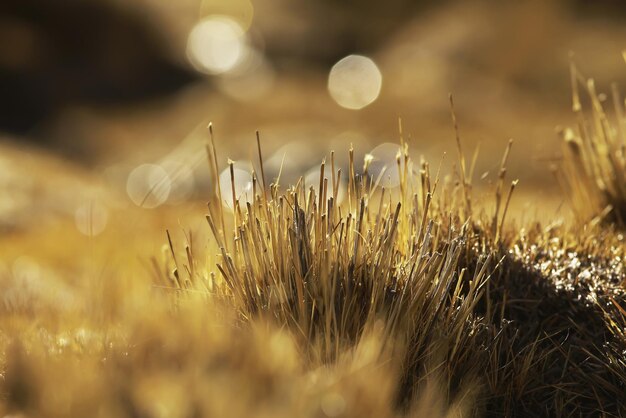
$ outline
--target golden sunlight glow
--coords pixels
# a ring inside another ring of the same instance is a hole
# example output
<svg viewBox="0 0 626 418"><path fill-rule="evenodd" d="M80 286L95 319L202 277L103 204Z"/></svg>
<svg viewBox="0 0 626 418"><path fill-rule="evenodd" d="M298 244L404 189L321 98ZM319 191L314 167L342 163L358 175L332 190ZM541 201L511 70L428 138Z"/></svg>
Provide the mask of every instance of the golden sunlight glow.
<svg viewBox="0 0 626 418"><path fill-rule="evenodd" d="M328 89L333 99L341 106L348 109L358 110L370 104L376 100L379 95L382 84L382 75L376 64L368 57L357 55L350 55L337 62L331 69L328 80Z"/></svg>

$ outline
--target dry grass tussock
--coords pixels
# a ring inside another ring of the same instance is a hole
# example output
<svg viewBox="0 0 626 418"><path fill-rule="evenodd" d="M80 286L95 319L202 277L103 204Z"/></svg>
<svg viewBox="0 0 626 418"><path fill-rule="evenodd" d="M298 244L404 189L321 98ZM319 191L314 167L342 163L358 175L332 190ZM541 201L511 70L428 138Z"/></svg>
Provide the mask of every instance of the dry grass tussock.
<svg viewBox="0 0 626 418"><path fill-rule="evenodd" d="M107 283L105 292L86 292L88 309L35 311L7 304L2 312L2 379L0 383L0 413L36 417L90 416L147 417L331 417L512 416L621 415L626 407L626 359L624 274L625 238L614 230L597 225L575 230L564 227L531 225L524 228L507 227L506 213L515 184L506 182L506 162L512 144L508 144L495 185L495 213L486 213L472 197L473 162L466 162L458 135L459 161L454 176L432 175L428 162L413 163L404 140L399 145L395 168L401 181L398 190L386 190L368 173L369 159L361 166L354 161L352 149L347 173L336 168L333 154L320 165L320 183L306 186L303 180L285 189L279 179L266 180L259 140L259 170L253 174L253 194L244 198L217 186L206 217L217 253L201 254L190 235L183 246L168 237L168 254L154 261L152 284L130 286L121 278ZM213 135L207 151L213 177L220 171ZM341 183L348 183L344 198L340 195ZM223 202L228 201L233 210L225 210Z"/></svg>
<svg viewBox="0 0 626 418"><path fill-rule="evenodd" d="M616 85L612 85L612 110L605 104L606 98L597 92L594 80L584 78L577 68L572 64L571 72L573 96L573 109L577 118L577 125L575 129L568 128L561 131L565 146L564 154L565 160L558 176L579 219L584 222L607 222L616 224L623 228L626 224L626 115L624 111L624 102ZM589 104L589 109L585 110L585 103ZM623 57L626 61L626 50Z"/></svg>

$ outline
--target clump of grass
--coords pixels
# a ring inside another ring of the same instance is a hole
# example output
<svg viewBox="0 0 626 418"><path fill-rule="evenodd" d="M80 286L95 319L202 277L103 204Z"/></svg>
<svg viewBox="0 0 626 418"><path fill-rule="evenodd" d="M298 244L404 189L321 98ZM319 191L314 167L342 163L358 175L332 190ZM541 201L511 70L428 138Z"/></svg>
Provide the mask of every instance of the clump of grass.
<svg viewBox="0 0 626 418"><path fill-rule="evenodd" d="M554 354L558 347L536 325L525 323L512 307L521 296L522 281L534 280L539 290L532 297L543 298L550 283L541 276L534 277L509 254L507 248L517 235L505 233L504 221L515 181L504 196L506 163L511 147L509 142L502 160L495 191L495 214L488 216L478 214L471 200L471 167L466 167L457 132L460 160L456 180L431 178L428 164L423 162L416 168L404 143L400 144L396 162L401 181L395 198L368 176L367 161L359 175L350 150L348 193L345 204L336 204L338 179L341 173L321 163L319 185L306 189L301 181L280 194L278 182L266 187L259 144L260 174L253 173L254 192L250 201L244 202L231 193L232 218L227 216L219 203L224 191L216 190L216 199L210 204L207 219L219 249L218 276L198 277L187 266L175 264L170 284L182 289L205 289L224 298L235 307L244 323L262 318L288 328L310 361L331 364L344 352L357 345L368 328L380 323L382 339L403 355L398 375L397 405L408 405L413 395L429 385L428 376L437 375L448 403L472 393L471 413L509 414L516 410L541 411L541 402L570 403L570 410L580 411L581 404L574 400L581 394L557 385L542 387L543 394L536 397L542 373L560 373L567 360ZM508 289L508 277L496 267L497 261L504 262L507 271L526 278L510 282L520 288ZM213 145L208 149L214 175L218 172L216 152ZM224 232L226 224L232 224L232 233ZM185 271L187 278L181 281L178 271ZM336 166L332 153L330 167Z"/></svg>
<svg viewBox="0 0 626 418"><path fill-rule="evenodd" d="M506 230L504 221L516 180L505 197L506 162L512 145L507 145L496 182L494 214L479 213L471 197L473 163L467 168L456 129L460 161L455 179L431 178L427 162L414 166L405 143L401 142L396 162L401 181L395 198L367 174L367 160L359 175L350 150L348 195L344 204L336 204L338 177L332 153L330 174L325 161L320 166L320 184L306 189L301 182L279 193L279 182L266 186L259 141L260 174L253 173L254 192L250 201L242 202L231 192L232 217L227 216L219 203L223 192L216 189L216 199L210 204L207 219L219 249L218 275L198 277L185 265L175 264L171 281L178 289L208 289L234 306L244 323L261 318L288 328L310 361L330 365L358 344L366 330L380 323L382 339L403 355L398 373L397 406L410 404L413 392L419 392L430 383L427 377L436 374L448 403L472 393L471 414L546 413L546 403L563 415L618 411L623 407L620 396L624 388L622 362L614 362L623 343L612 337L610 322L616 311L604 312L609 288L597 287L618 269L596 270L586 282L569 272L562 277L552 271L565 272L569 258L562 256L576 250L612 263L621 256L604 254L586 244L594 235L589 231L586 239L562 241L568 232L539 229L531 233ZM209 153L214 175L218 172L215 148L210 146ZM595 302L579 302L594 287ZM178 271L186 271L188 277L181 282ZM226 224L232 225L232 233L225 232Z"/></svg>
<svg viewBox="0 0 626 418"><path fill-rule="evenodd" d="M360 341L365 330L381 321L383 340L401 344L404 353L401 402L408 401L412 392L422 386L420 376L439 374L447 381L457 383L448 387L445 399L451 400L468 391L466 385L480 369L486 346L493 344L481 329L481 320L473 315L474 308L481 296L493 264L488 253L482 254L474 270L459 269L459 260L471 237L471 229L458 218L433 219L433 213L443 213L444 209L432 199L440 179L432 179L426 162L416 169L408 155L408 148L401 143L397 157L397 167L400 172L400 190L397 202L367 174L367 162L362 175L358 175L351 149L348 171L348 190L345 204L338 204L338 182L341 175L331 153L330 174L324 161L320 167L320 184L306 189L302 181L280 193L278 183L267 186L260 152L260 178L253 172L254 193L251 200L244 203L232 195L233 217L224 221L224 212L218 202L209 204L207 219L221 253L217 266L221 276L217 285L245 319L265 318L289 328L312 359L326 363L336 360L340 354ZM232 234L225 232L222 226L234 222ZM218 161L212 147L210 162ZM435 366L434 357L444 364Z"/></svg>
<svg viewBox="0 0 626 418"><path fill-rule="evenodd" d="M499 242L512 189L502 203L507 149L498 181L496 214L484 231L481 224L467 218L471 211L471 176L462 161L458 180L433 178L427 162L415 165L409 155L408 146L401 140L395 162L401 185L393 192L380 187L377 179L369 175L367 158L362 169L357 169L351 148L347 176L348 190L344 203L338 203L338 189L342 171L335 168L334 153L320 165L320 183L306 189L302 180L281 192L279 180L268 185L265 176L259 138L259 173L253 172L253 192L246 202L234 194L234 183L229 193L215 185L215 198L210 202L207 220L218 248L217 274L208 275L197 269L188 249L179 258L170 239L173 275L160 279L159 286L195 291L199 289L225 300L236 309L244 323L263 319L288 328L309 360L315 363L332 364L345 352L358 345L366 331L380 324L384 346L403 354L398 376L397 405L409 405L417 392L421 393L435 375L443 387L444 399L448 404L474 396L473 412L481 410L492 394L487 396L478 389L491 360L490 354L500 342L502 326L490 327L492 311L477 316L476 307L488 289L488 279L497 263L491 252L492 244ZM214 178L219 171L214 141L211 136L209 160ZM233 212L229 215L221 206L226 198ZM498 385L520 384L516 378ZM229 224L233 232L225 231Z"/></svg>
<svg viewBox="0 0 626 418"><path fill-rule="evenodd" d="M36 304L27 310L8 304L0 314L0 413L47 417L82 416L156 417L167 416L291 417L358 416L396 417L621 415L625 409L626 354L623 236L602 225L575 230L535 225L520 229L507 228L506 214L516 181L507 188L506 164L512 143L507 144L496 181L494 212L486 213L472 197L473 163L466 164L457 127L459 162L455 176L432 176L428 162L414 163L402 138L395 161L401 183L397 190L386 190L368 173L368 159L358 168L352 149L345 173L336 167L334 154L320 165L320 183L306 188L302 180L284 189L277 178L268 183L258 136L259 172L253 172L253 193L245 197L235 195L234 163L229 162L233 188L221 191L218 181L206 217L212 236L209 253L202 257L190 232L182 252L169 234L164 264L156 260L152 289L119 279L107 282L106 292L85 291L85 304L65 312ZM217 179L219 161L211 132L208 152L212 175ZM340 203L339 184L344 175L349 186L344 200ZM226 199L233 212L222 206Z"/></svg>
<svg viewBox="0 0 626 418"><path fill-rule="evenodd" d="M626 218L626 116L624 112L624 103L616 86L612 86L613 118L609 114L604 103L604 96L598 93L593 79L585 79L573 64L571 71L573 98L573 110L577 117L577 127L573 129L564 129L560 132L564 142L564 161L559 177L577 217L584 222L599 222L604 221L625 227ZM584 98L590 101L590 110L586 113L583 104ZM582 85L587 97L583 97L580 87Z"/></svg>

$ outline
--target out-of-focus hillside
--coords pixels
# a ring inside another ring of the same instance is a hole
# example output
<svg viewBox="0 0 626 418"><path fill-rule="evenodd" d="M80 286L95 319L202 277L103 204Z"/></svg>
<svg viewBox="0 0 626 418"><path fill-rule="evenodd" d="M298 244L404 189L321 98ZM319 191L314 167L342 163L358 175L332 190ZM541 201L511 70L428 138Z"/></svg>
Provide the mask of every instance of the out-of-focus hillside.
<svg viewBox="0 0 626 418"><path fill-rule="evenodd" d="M455 161L454 137L447 94L453 92L461 131L468 152L481 143L476 172L481 186L495 180L497 161L510 137L516 139L508 172L519 179L522 196L536 196L554 210L563 202L550 173L550 164L558 161L561 148L554 128L575 122L571 112L569 64L570 52L584 74L595 77L600 91L610 93L609 82L626 83L626 67L621 56L626 32L619 6L608 2L591 6L578 2L419 2L394 1L386 5L324 2L295 5L288 1L143 1L133 3L109 1L50 3L6 1L0 9L0 32L16 41L3 45L0 82L7 83L17 74L22 87L32 82L33 88L8 90L6 109L26 111L20 117L32 123L5 144L11 165L8 176L45 189L60 190L46 173L67 171L68 176L93 180L99 187L129 203L127 192L130 173L143 164L159 164L168 175L176 202L205 199L208 193L208 169L204 155L208 121L213 121L219 153L248 166L256 151L255 130L260 130L269 169L275 176L283 163L283 179L286 183L312 171L331 148L337 151L337 164L347 164L347 148L354 143L357 163L378 144L399 141L398 117L415 156L423 155L435 166L445 151L444 170L450 171ZM362 54L372 59L380 71L382 86L374 101L358 111L341 107L328 91L329 72L334 63L348 54ZM237 65L224 71L207 68L193 56L192 33L208 21L236 30L240 38L221 52L224 57L240 49L246 53ZM30 156L33 145L39 154L54 154L57 164L53 170L43 163L31 168L15 162L21 153ZM67 188L69 194L86 195L80 188ZM68 206L75 200L57 195ZM22 205L39 207L35 199ZM76 176L73 166L79 166L83 173Z"/></svg>

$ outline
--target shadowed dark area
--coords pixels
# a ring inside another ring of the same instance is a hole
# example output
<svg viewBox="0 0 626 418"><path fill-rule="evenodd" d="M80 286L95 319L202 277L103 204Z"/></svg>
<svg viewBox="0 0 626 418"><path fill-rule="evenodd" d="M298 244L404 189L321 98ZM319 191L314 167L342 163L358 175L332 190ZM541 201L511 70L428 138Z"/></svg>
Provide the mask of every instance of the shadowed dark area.
<svg viewBox="0 0 626 418"><path fill-rule="evenodd" d="M118 8L110 2L88 1L5 0L0 3L0 89L2 96L0 107L0 130L18 134L26 134L39 123L68 105L79 103L94 104L113 104L145 100L174 92L197 78L193 72L174 60L164 49L160 31L129 8Z"/></svg>
<svg viewBox="0 0 626 418"><path fill-rule="evenodd" d="M533 377L533 383L515 393L504 393L494 381L488 389L493 396L485 405L486 416L551 416L557 409L563 417L583 413L586 417L603 413L621 417L623 403L613 395L621 390L626 395L626 367L613 359L620 358L622 344L606 325L604 316L607 309L615 319L620 316L611 301L623 306L626 302L626 296L619 283L619 271L614 270L605 259L582 259L580 267L570 268L568 255L562 259L548 254L548 244L545 248L525 249L529 259L522 260L510 254L505 255L501 270L493 275L488 295L477 307L477 314L490 317L497 332L501 346L493 360L498 367L511 367L518 372L510 378L525 374ZM557 277L542 271L541 267L544 262L551 262L554 269L561 268L562 272ZM597 269L593 276L583 279L580 273L590 268ZM613 362L614 368L605 367Z"/></svg>

